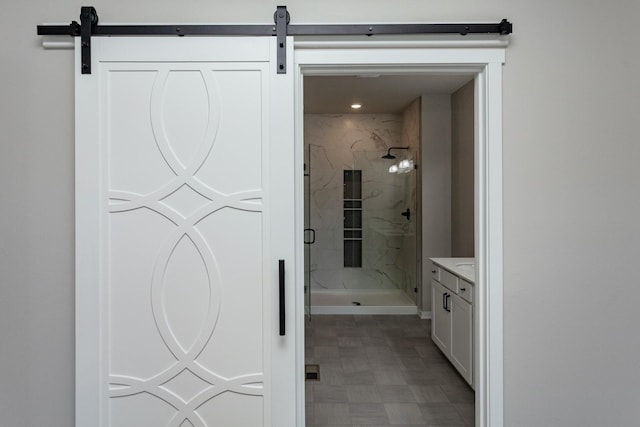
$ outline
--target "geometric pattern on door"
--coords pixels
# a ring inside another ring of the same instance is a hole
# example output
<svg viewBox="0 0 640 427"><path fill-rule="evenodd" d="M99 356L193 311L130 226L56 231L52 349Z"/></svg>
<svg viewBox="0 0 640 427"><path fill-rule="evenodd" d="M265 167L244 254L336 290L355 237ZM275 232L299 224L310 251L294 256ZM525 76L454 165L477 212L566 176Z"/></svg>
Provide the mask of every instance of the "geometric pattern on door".
<svg viewBox="0 0 640 427"><path fill-rule="evenodd" d="M263 191L255 185L241 191L224 192L211 186L222 181L197 176L214 152L222 115L226 113L222 107L219 78L229 73L212 71L211 66L206 64L156 65L155 69L139 70L138 75L117 70L111 72L108 85L115 87L127 76L137 84L126 84L134 93L120 101L139 103L143 112L148 110L148 126L151 138L167 174L157 174L158 162L155 168L158 184L149 181L146 192L128 190L119 182L108 184L108 214L113 232L117 235L118 223L123 216L144 214L145 219L132 219L137 224L152 223L151 214L171 226L162 228L162 233L152 232L158 247L152 264L141 262L146 272L138 273L142 279L129 282L142 290L124 292L143 295L146 291L155 330L172 357L142 375L112 373L108 367L107 379L109 400L145 395L153 397L172 408L168 427L207 427L207 419L196 410L211 400L228 392L246 396L264 396L264 376L262 372L245 372L235 375L221 375L198 360L208 346L213 346L224 295L219 265L211 245L216 233L207 234L198 225L230 209L261 215ZM115 97L109 100L108 115L118 129L117 108L123 104ZM132 119L122 117L122 132L128 133L126 142L135 144L134 133L127 124ZM245 84L260 88L260 74L250 69ZM118 132L109 136L116 147L110 157L117 158ZM257 227L247 226L249 235L261 234L260 219ZM259 157L261 140L258 134L256 144ZM259 113L255 123L259 129L262 118ZM191 305L200 306L193 316ZM151 157L147 151L140 159ZM127 298L122 297L118 300L126 304ZM136 119L144 119L144 114L139 114ZM137 120L134 125L144 128ZM144 296L137 298L144 304ZM117 289L109 292L118 295Z"/></svg>

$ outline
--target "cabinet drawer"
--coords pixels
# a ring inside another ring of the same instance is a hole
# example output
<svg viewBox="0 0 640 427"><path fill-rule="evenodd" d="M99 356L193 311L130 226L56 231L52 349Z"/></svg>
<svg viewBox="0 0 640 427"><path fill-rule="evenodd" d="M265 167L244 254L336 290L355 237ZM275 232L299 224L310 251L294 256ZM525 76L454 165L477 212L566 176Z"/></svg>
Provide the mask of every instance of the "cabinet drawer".
<svg viewBox="0 0 640 427"><path fill-rule="evenodd" d="M432 279L438 281L442 280L440 278L441 272L441 268L435 265L432 265L431 274L432 272Z"/></svg>
<svg viewBox="0 0 640 427"><path fill-rule="evenodd" d="M459 291L458 293L461 297L463 299L470 303L474 302L473 301L473 284L463 279L459 279Z"/></svg>
<svg viewBox="0 0 640 427"><path fill-rule="evenodd" d="M455 293L459 293L459 281L458 276L455 275L446 270L441 269L440 274L440 281L444 286L448 288Z"/></svg>

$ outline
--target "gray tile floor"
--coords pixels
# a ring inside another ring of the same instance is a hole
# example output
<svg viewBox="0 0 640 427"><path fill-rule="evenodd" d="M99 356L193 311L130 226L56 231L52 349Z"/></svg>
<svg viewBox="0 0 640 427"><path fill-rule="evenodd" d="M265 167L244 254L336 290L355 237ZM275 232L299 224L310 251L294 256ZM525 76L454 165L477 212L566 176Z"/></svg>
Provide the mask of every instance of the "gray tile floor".
<svg viewBox="0 0 640 427"><path fill-rule="evenodd" d="M306 380L306 427L336 427L340 426L383 427L391 426L420 427L474 426L474 393L432 342L430 336L430 320L421 320L415 316L337 316L315 315L306 323L306 363L320 365L320 379L316 381Z"/></svg>

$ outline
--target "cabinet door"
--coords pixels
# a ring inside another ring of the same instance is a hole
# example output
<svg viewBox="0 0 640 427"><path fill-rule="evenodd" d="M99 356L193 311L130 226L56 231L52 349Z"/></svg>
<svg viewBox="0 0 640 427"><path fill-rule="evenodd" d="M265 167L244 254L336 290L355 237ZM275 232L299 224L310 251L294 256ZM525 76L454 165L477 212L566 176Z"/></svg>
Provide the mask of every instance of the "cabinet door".
<svg viewBox="0 0 640 427"><path fill-rule="evenodd" d="M450 307L451 313L451 333L450 360L469 384L472 384L472 306L457 295L452 295Z"/></svg>
<svg viewBox="0 0 640 427"><path fill-rule="evenodd" d="M432 287L432 339L441 350L447 355L448 355L451 342L451 318L450 313L445 308L445 294L451 293L438 282L433 280L431 281Z"/></svg>

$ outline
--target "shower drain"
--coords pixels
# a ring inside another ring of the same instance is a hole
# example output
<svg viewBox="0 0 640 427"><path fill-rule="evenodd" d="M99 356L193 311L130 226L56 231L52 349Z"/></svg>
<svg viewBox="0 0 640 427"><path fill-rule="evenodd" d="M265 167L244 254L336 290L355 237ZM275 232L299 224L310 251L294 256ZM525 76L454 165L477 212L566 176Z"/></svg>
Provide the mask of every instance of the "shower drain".
<svg viewBox="0 0 640 427"><path fill-rule="evenodd" d="M305 380L319 381L320 379L320 369L318 364L306 364L305 367Z"/></svg>

